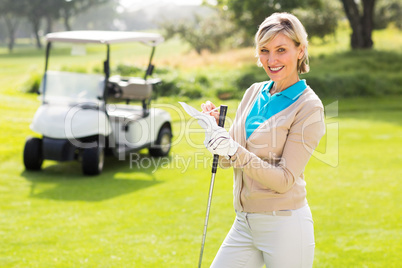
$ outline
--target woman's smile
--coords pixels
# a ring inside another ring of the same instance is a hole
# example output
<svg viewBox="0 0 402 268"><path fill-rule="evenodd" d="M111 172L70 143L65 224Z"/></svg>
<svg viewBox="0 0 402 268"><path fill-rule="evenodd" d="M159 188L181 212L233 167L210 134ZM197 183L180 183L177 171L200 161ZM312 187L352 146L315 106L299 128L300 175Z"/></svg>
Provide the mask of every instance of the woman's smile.
<svg viewBox="0 0 402 268"><path fill-rule="evenodd" d="M281 69L285 67L283 66L279 66L281 67L269 67L269 70L273 73L277 73L281 70L283 70Z"/></svg>

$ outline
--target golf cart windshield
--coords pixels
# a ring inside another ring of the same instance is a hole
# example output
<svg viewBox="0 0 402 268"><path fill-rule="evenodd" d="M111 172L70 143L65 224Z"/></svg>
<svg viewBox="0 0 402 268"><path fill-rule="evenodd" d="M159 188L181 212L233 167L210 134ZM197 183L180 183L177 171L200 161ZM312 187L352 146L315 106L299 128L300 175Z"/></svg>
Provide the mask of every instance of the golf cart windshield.
<svg viewBox="0 0 402 268"><path fill-rule="evenodd" d="M68 72L50 71L46 71L41 83L40 90L41 94L43 94L43 102L61 102L65 103L78 102L93 102L98 103L101 98L102 98L104 89L104 76L95 74L72 73Z"/></svg>

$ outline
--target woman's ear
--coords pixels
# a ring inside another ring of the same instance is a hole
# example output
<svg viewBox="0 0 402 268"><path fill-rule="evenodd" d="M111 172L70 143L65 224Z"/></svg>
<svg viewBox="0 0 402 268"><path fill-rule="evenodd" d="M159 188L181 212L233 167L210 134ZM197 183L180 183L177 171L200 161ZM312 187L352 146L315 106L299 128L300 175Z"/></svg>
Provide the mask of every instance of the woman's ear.
<svg viewBox="0 0 402 268"><path fill-rule="evenodd" d="M301 45L300 50L298 56L298 58L300 61L303 57L304 55L304 51L306 49L302 46Z"/></svg>

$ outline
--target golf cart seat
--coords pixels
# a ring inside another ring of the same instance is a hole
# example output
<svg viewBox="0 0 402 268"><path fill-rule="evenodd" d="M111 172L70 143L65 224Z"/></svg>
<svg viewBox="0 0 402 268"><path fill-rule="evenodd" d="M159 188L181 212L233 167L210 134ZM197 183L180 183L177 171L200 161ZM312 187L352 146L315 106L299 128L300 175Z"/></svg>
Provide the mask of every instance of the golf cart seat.
<svg viewBox="0 0 402 268"><path fill-rule="evenodd" d="M152 93L153 89L153 85L160 83L161 79L148 79L146 80L138 77L134 77L124 78L117 75L109 78L109 82L110 82L118 86L118 93L114 95L117 98L129 100L146 100L151 98Z"/></svg>

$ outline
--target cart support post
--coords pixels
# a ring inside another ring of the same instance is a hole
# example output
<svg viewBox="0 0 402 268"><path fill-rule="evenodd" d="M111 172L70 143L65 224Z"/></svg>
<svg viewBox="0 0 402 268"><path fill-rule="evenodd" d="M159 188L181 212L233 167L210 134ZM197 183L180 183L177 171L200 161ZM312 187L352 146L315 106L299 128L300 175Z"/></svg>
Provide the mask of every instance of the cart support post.
<svg viewBox="0 0 402 268"><path fill-rule="evenodd" d="M107 44L106 59L104 62L104 67L105 79L104 92L103 99L104 97L104 101L106 104L108 93L107 91L108 87L108 81L110 74L110 60L109 62L110 56L110 46L111 45Z"/></svg>
<svg viewBox="0 0 402 268"><path fill-rule="evenodd" d="M145 74L144 79L145 81L147 78L147 76L152 74L153 65L152 64L152 60L154 55L155 49L155 45L154 47L153 45L152 50L150 57L148 66Z"/></svg>

